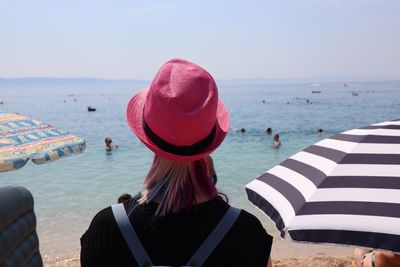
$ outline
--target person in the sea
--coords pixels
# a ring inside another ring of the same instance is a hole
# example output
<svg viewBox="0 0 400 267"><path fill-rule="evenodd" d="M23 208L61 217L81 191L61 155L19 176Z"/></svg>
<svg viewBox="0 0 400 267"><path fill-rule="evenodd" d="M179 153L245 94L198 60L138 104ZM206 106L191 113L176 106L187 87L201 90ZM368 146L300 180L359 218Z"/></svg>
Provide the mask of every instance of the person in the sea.
<svg viewBox="0 0 400 267"><path fill-rule="evenodd" d="M319 135L323 135L324 133L323 128L322 130L321 128L317 130L317 134Z"/></svg>
<svg viewBox="0 0 400 267"><path fill-rule="evenodd" d="M112 139L109 137L108 136L105 140L106 147L106 151L111 151L118 148L118 145L114 144L113 143Z"/></svg>
<svg viewBox="0 0 400 267"><path fill-rule="evenodd" d="M130 200L132 197L130 194L125 193L119 196L117 201L119 202L117 203L123 203Z"/></svg>
<svg viewBox="0 0 400 267"><path fill-rule="evenodd" d="M355 266L358 267L400 267L400 255L398 254L387 252L371 250L368 250L360 248L355 248L354 251Z"/></svg>
<svg viewBox="0 0 400 267"><path fill-rule="evenodd" d="M272 128L267 128L266 133L269 135L273 134L272 133Z"/></svg>
<svg viewBox="0 0 400 267"><path fill-rule="evenodd" d="M246 133L246 129L245 128L241 128L239 129L235 129L235 132Z"/></svg>
<svg viewBox="0 0 400 267"><path fill-rule="evenodd" d="M275 134L273 137L274 145L272 145L276 148L279 148L281 144L280 138L279 134Z"/></svg>
<svg viewBox="0 0 400 267"><path fill-rule="evenodd" d="M262 267L269 266L272 240L256 217L246 211L231 207L218 191L209 175L205 159L223 142L229 128L229 115L224 103L219 99L216 83L210 74L198 65L182 59L174 59L165 63L159 70L149 87L139 92L130 99L126 113L128 124L134 133L155 155L149 171L144 180L143 188L139 194L123 204L117 204L102 210L93 219L88 229L81 238L81 254L80 258L82 267L115 266L121 267L148 266L233 266Z"/></svg>

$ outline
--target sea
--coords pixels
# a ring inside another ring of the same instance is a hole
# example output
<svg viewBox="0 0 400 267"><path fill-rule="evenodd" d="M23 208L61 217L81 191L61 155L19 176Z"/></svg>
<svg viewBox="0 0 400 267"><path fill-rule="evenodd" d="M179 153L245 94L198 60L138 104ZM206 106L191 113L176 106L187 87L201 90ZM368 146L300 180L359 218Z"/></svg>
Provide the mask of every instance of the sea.
<svg viewBox="0 0 400 267"><path fill-rule="evenodd" d="M45 122L81 137L88 142L87 152L43 165L36 165L30 162L20 170L0 174L0 185L20 185L29 189L34 197L41 254L51 258L66 258L79 256L81 234L85 232L95 214L105 207L117 202L118 196L124 193L137 194L141 189L143 180L152 162L153 154L136 138L127 125L125 115L126 104L135 93L147 86L147 82L140 81L129 84L108 85L84 83L78 85L61 80L54 86L30 86L28 82L22 86L0 87L0 112L15 112ZM383 121L400 118L400 81L368 82L307 83L229 82L217 82L220 97L230 112L230 127L226 138L221 146L212 154L218 179L217 188L228 196L230 203L254 214L261 220L268 233L274 236L273 256L318 254L347 254L350 250L321 246L307 246L294 244L289 240L281 241L272 221L249 202L245 190L245 185L288 157L318 141L343 131ZM280 135L282 146L274 149L272 137L265 132L268 127ZM108 136L120 147L111 153L106 152L104 140ZM87 112L87 106L96 107L96 112ZM323 136L316 133L320 127L324 132Z"/></svg>

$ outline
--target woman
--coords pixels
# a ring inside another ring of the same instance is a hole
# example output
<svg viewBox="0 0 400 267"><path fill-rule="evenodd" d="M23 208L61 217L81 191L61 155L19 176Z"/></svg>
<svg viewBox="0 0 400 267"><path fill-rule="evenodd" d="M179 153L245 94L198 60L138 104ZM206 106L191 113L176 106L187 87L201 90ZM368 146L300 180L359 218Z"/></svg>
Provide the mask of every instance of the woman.
<svg viewBox="0 0 400 267"><path fill-rule="evenodd" d="M209 174L209 168L205 159L221 144L227 133L229 125L229 115L223 103L218 98L217 87L211 75L199 66L182 59L173 59L162 66L151 83L150 87L139 92L129 101L126 114L128 123L131 129L146 146L155 153L153 163L145 179L142 191L136 197L120 206L109 207L99 212L81 239L81 263L82 267L109 266L151 266L155 265L182 266L267 266L272 242L272 238L268 235L256 217L242 210L232 208L219 194Z"/></svg>

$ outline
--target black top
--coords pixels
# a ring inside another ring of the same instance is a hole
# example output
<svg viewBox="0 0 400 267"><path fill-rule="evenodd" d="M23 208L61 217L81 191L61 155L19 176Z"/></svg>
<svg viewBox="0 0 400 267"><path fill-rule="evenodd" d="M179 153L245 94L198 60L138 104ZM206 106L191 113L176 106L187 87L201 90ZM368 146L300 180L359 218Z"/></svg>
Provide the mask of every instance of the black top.
<svg viewBox="0 0 400 267"><path fill-rule="evenodd" d="M222 218L229 206L222 198L217 197L209 201L194 205L190 209L162 217L154 217L158 204L152 203L137 205L137 197L124 204L133 227L152 261L156 265L183 266L193 255ZM228 266L265 267L269 258L272 242L272 237L268 235L258 219L246 211L242 210L237 220L221 242L202 266ZM94 218L89 228L81 238L81 267L87 267L109 266L128 267L138 266L123 237L114 218L111 208L109 207L99 212Z"/></svg>

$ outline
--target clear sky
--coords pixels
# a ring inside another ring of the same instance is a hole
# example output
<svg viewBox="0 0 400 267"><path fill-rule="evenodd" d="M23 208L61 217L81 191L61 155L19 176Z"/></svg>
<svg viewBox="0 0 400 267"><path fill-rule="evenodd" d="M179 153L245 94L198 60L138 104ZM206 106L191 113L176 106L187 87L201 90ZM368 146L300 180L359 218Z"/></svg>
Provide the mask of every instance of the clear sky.
<svg viewBox="0 0 400 267"><path fill-rule="evenodd" d="M400 78L400 0L282 0L271 1L263 0L157 0L114 0L0 0L0 77L87 77L125 79L151 79L161 64L170 58L183 57L204 67L217 79L236 79L259 78L276 79L327 76L380 76Z"/></svg>

